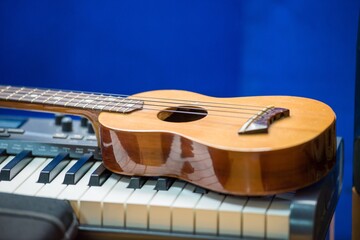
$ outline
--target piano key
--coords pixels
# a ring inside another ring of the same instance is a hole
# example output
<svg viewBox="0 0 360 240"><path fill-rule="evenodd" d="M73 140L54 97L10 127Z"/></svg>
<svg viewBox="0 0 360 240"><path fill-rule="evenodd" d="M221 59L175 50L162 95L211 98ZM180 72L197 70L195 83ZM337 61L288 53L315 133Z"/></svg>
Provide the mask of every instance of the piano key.
<svg viewBox="0 0 360 240"><path fill-rule="evenodd" d="M6 149L0 149L0 164L8 157Z"/></svg>
<svg viewBox="0 0 360 240"><path fill-rule="evenodd" d="M103 202L103 226L121 227L125 227L125 218L126 206L125 204L127 200L135 190L131 188L127 188L130 182L130 177L122 177L115 186L109 193L105 198Z"/></svg>
<svg viewBox="0 0 360 240"><path fill-rule="evenodd" d="M198 186L196 186L194 190L195 193L204 194L206 194L210 191L206 189Z"/></svg>
<svg viewBox="0 0 360 240"><path fill-rule="evenodd" d="M1 169L0 176L0 180L5 181L9 181L13 179L32 159L31 154L32 156L32 152L27 150L24 150L17 155L5 166Z"/></svg>
<svg viewBox="0 0 360 240"><path fill-rule="evenodd" d="M194 193L195 187L188 183L178 196L172 206L172 231L179 232L183 232L194 233L194 229L195 217L194 210L196 206L202 195L198 193Z"/></svg>
<svg viewBox="0 0 360 240"><path fill-rule="evenodd" d="M162 191L167 191L171 186L174 182L175 180L174 178L164 177L159 177L157 180L155 188L155 190Z"/></svg>
<svg viewBox="0 0 360 240"><path fill-rule="evenodd" d="M91 174L88 186L101 186L112 174L112 172L105 168L106 167L102 164L100 164L98 168Z"/></svg>
<svg viewBox="0 0 360 240"><path fill-rule="evenodd" d="M282 198L275 197L266 213L266 234L267 238L285 239L289 239L290 229L290 210L291 200L282 199Z"/></svg>
<svg viewBox="0 0 360 240"><path fill-rule="evenodd" d="M136 189L140 189L145 183L145 182L149 179L145 177L133 176L132 176L129 183L128 188Z"/></svg>
<svg viewBox="0 0 360 240"><path fill-rule="evenodd" d="M34 171L35 171L45 162L46 158L44 158L36 157L28 164L10 181L1 181L0 184L0 191L3 192L13 193L19 186L29 178Z"/></svg>
<svg viewBox="0 0 360 240"><path fill-rule="evenodd" d="M88 184L91 173L96 170L96 169L101 163L102 162L98 161L93 164L93 165L77 183L76 185L67 185L65 188L57 198L60 199L64 199L68 200L72 207L77 217L79 218L80 199L81 197L89 188Z"/></svg>
<svg viewBox="0 0 360 240"><path fill-rule="evenodd" d="M50 158L49 158L34 172L33 173L29 178L16 189L14 193L19 194L33 196L35 196L38 191L44 186L44 183L41 183L37 182L38 177L40 173L45 166L50 163L52 159Z"/></svg>
<svg viewBox="0 0 360 240"><path fill-rule="evenodd" d="M80 211L79 218L80 224L84 224L102 226L102 201L105 197L118 181L120 179L120 175L112 174L106 181L102 186L94 186L90 187L80 199Z"/></svg>
<svg viewBox="0 0 360 240"><path fill-rule="evenodd" d="M265 238L265 234L266 230L265 227L266 215L266 211L271 203L272 197L251 197L253 198L249 198L243 210L243 236L252 237L256 237Z"/></svg>
<svg viewBox="0 0 360 240"><path fill-rule="evenodd" d="M154 197L151 201L149 205L149 229L158 230L165 230L169 232L171 231L171 207L173 203L184 187L186 182L179 181L175 181L171 187L166 191L158 191Z"/></svg>
<svg viewBox="0 0 360 240"><path fill-rule="evenodd" d="M11 161L15 156L11 155L7 157L6 156L4 161L0 163L0 169L1 169Z"/></svg>
<svg viewBox="0 0 360 240"><path fill-rule="evenodd" d="M135 190L126 202L126 221L125 225L129 228L137 228L148 229L148 205L151 200L157 191L154 189L156 184L156 180L148 180L143 186L143 187L139 189L135 189Z"/></svg>
<svg viewBox="0 0 360 240"><path fill-rule="evenodd" d="M40 183L50 183L65 167L70 161L68 153L62 152L64 153L60 153L47 165L45 167L41 172L39 176L38 181Z"/></svg>
<svg viewBox="0 0 360 240"><path fill-rule="evenodd" d="M44 185L36 194L36 196L42 197L55 198L65 189L67 185L63 184L63 180L67 171L75 164L76 164L77 160L71 160L69 164L49 183Z"/></svg>
<svg viewBox="0 0 360 240"><path fill-rule="evenodd" d="M242 197L226 196L219 209L219 235L225 235L238 236L240 237L242 233L241 229L242 223L241 221L242 217L242 211L247 201L247 197Z"/></svg>
<svg viewBox="0 0 360 240"><path fill-rule="evenodd" d="M94 161L93 155L91 154L84 154L77 162L65 175L64 182L62 183L67 184L75 185L85 174L93 165Z"/></svg>
<svg viewBox="0 0 360 240"><path fill-rule="evenodd" d="M225 196L214 192L210 192L206 194L203 194L201 198L197 204L195 208L195 233L213 234L217 234L218 228L218 210Z"/></svg>

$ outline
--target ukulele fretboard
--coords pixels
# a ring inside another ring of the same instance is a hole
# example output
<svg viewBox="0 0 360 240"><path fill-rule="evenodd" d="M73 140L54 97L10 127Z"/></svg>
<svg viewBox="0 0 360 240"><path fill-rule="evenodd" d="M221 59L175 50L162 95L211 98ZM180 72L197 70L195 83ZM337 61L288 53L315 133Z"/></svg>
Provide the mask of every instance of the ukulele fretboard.
<svg viewBox="0 0 360 240"><path fill-rule="evenodd" d="M0 86L0 100L4 101L8 101L28 103L45 105L49 105L90 110L104 111L124 113L128 113L143 108L143 101L120 96L118 96L90 93L79 92L58 90L42 89L22 87Z"/></svg>

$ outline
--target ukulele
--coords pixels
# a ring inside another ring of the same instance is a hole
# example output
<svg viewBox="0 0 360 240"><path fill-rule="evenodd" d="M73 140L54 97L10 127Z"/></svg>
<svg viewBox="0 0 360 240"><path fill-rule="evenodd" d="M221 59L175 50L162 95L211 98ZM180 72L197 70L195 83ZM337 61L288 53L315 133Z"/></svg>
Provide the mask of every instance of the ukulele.
<svg viewBox="0 0 360 240"><path fill-rule="evenodd" d="M130 96L80 92L7 86L0 86L0 107L62 113L85 116L92 121L102 154L102 160L105 167L113 172L131 176L164 176L177 178L207 189L227 194L238 195L266 195L295 190L309 185L321 179L331 170L335 163L336 146L335 115L331 108L324 103L308 98L285 96L271 96L224 98L215 98L187 91L171 90L150 91Z"/></svg>

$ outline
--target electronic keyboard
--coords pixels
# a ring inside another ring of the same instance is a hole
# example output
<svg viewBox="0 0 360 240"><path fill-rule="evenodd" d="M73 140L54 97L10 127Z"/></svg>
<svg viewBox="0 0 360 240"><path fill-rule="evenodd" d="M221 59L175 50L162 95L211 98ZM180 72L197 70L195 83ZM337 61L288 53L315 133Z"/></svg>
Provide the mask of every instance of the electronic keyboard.
<svg viewBox="0 0 360 240"><path fill-rule="evenodd" d="M341 137L337 139L337 154L336 165L326 177L314 184L298 191L260 197L241 197L222 194L200 188L180 180L168 178L134 177L122 176L110 172L102 165L100 154L91 126L84 120L75 120L60 116L56 116L62 120L14 118L2 119L6 124L0 128L0 191L17 194L68 200L80 222L79 238L88 239L140 238L147 239L230 239L247 238L290 239L303 238L322 239L326 236L328 227L332 218L342 185L343 145ZM67 122L71 122L71 129Z"/></svg>

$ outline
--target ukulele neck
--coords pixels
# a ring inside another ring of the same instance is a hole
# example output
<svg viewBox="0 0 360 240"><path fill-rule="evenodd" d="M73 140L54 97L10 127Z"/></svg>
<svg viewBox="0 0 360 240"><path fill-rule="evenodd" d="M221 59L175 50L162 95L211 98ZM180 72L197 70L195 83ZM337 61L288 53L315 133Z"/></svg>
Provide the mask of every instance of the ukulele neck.
<svg viewBox="0 0 360 240"><path fill-rule="evenodd" d="M12 108L32 110L52 112L73 113L86 116L90 115L89 113L95 114L104 111L120 113L128 113L142 108L143 104L143 101L133 99L125 97L106 95L102 94L88 93L69 91L31 88L23 87L0 86L0 101L2 106Z"/></svg>

